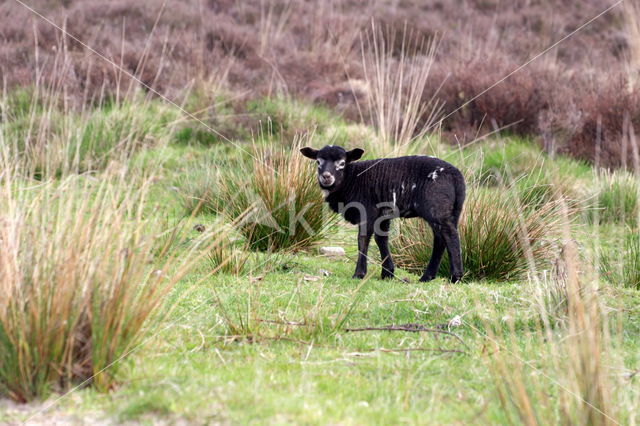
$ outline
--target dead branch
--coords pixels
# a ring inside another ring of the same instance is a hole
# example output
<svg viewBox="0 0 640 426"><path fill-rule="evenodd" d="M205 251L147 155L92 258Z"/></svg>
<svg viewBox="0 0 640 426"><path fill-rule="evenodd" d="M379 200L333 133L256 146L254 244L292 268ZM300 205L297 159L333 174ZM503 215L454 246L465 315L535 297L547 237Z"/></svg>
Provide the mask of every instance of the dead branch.
<svg viewBox="0 0 640 426"><path fill-rule="evenodd" d="M374 327L350 328L345 329L346 332L378 331L401 331L418 333L421 332L426 332L438 334L442 334L451 336L455 338L464 346L469 349L468 345L459 336L452 332L439 329L430 328L420 324L405 324L403 325L394 325Z"/></svg>

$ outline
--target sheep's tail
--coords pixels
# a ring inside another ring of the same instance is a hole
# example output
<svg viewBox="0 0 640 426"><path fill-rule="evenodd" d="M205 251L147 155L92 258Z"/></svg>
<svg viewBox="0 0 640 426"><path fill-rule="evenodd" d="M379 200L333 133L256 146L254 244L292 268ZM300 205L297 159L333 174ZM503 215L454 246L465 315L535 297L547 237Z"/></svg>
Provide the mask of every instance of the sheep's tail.
<svg viewBox="0 0 640 426"><path fill-rule="evenodd" d="M453 215L455 222L457 225L461 214L466 194L466 187L465 183L464 178L461 172L457 171L453 174L454 187L455 189L455 196L453 212Z"/></svg>

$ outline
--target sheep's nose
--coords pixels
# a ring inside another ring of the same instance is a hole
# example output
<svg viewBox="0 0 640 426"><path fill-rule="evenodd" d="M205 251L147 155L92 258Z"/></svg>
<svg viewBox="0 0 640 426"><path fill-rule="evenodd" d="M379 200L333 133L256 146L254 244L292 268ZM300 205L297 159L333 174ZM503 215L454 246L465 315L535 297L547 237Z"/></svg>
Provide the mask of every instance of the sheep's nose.
<svg viewBox="0 0 640 426"><path fill-rule="evenodd" d="M323 172L322 175L323 178L326 179L330 179L332 177L331 173L327 172Z"/></svg>

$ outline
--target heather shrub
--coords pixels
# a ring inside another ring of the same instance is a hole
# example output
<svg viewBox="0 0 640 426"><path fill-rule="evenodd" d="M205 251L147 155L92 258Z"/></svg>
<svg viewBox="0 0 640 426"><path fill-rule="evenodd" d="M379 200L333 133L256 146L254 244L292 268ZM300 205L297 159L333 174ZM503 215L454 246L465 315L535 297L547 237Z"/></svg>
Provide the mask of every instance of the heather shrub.
<svg viewBox="0 0 640 426"><path fill-rule="evenodd" d="M231 92L250 99L282 93L294 99L317 100L342 111L346 107L354 120L363 116L378 125L384 138L421 133L433 119L432 109L423 107L438 98L448 114L489 88L492 88L442 122L444 133L457 143L474 139L478 133L504 127L517 134L542 135L548 143L585 159L594 160L598 121L606 134L602 140L602 163L614 166L624 162L622 142L624 111L628 111L632 123L638 128L635 95L628 95L629 58L635 58L635 30L626 22L634 18L628 12L622 21L607 13L590 28L522 69L517 68L542 50L568 28L576 28L599 12L602 4L595 0L582 1L579 6L558 1L501 5L499 17L492 2L465 2L463 14L455 4L422 5L415 2L377 2L363 6L348 2L327 5L316 2L236 3L214 1L202 6L171 0L165 4L157 0L111 7L95 0L51 3L47 17L57 22L67 22L67 30L100 52L115 52L112 59L123 67L119 71L103 59L81 53L87 49L16 3L4 4L5 24L0 30L4 43L0 53L0 72L8 89L38 81L45 86L64 88L66 104L89 105L141 89L156 91L174 100L209 78L225 80ZM382 61L369 61L373 49L367 49L365 62L357 38L373 23L378 28L387 28L378 39ZM199 125L188 126L179 134L178 141L209 144L215 141ZM231 139L237 127L216 113L212 126ZM427 54L424 40L441 36L440 49L431 61L422 61ZM624 85L606 84L598 80L601 75L623 76ZM562 25L541 18L552 11ZM423 87L421 81L427 68L430 76ZM121 43L123 27L127 43ZM134 74L144 86L127 74Z"/></svg>
<svg viewBox="0 0 640 426"><path fill-rule="evenodd" d="M559 202L549 202L536 209L532 208L524 201L518 199L516 190L503 188L489 188L480 186L469 188L467 198L460 220L459 229L466 280L478 280L485 279L502 281L521 277L532 268L542 268L549 265L556 255L554 240L558 235L559 229L563 222ZM432 250L433 236L427 223L422 220L408 220L399 224L397 236L391 245L397 265L418 273L427 264ZM440 270L440 274L448 274L448 261L445 255Z"/></svg>
<svg viewBox="0 0 640 426"><path fill-rule="evenodd" d="M443 124L443 130L455 134L457 142L465 143L474 140L477 136L500 129L506 129L511 133L525 136L537 133L539 116L548 108L551 99L547 82L550 78L547 72L529 67L522 72L517 73L505 80L501 81L510 72L517 67L518 63L505 56L488 55L474 58L469 62L457 57L444 62L436 80L446 77L446 81L438 92L438 97L443 103L443 110L447 117Z"/></svg>
<svg viewBox="0 0 640 426"><path fill-rule="evenodd" d="M640 168L640 146L634 130L640 128L640 91L636 88L630 88L625 78L615 77L611 83L603 84L599 90L589 90L582 98L581 106L583 118L580 127L570 137L564 149L572 155L589 161L604 167L623 167L633 170Z"/></svg>

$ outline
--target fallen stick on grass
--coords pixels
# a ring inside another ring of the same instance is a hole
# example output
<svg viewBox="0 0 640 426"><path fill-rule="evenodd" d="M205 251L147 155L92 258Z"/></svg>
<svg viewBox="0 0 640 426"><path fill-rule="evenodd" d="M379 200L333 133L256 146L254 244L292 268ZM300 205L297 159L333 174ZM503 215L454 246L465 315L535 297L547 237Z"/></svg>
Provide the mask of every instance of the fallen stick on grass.
<svg viewBox="0 0 640 426"><path fill-rule="evenodd" d="M405 324L403 325L393 325L374 327L350 328L345 329L346 332L378 331L396 331L415 332L413 333L422 332L426 332L438 334L443 334L451 336L455 338L459 341L468 349L470 349L463 340L459 336L454 333L440 329L429 328L420 324Z"/></svg>

